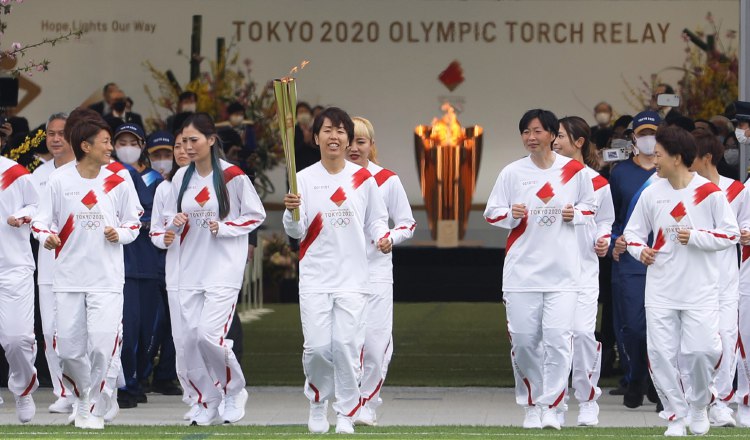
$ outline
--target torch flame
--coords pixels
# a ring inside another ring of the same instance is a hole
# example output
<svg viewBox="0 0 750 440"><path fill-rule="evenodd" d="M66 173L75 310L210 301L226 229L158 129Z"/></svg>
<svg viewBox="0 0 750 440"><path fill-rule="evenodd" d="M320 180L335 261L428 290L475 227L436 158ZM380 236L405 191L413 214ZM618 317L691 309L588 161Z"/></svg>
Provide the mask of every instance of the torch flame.
<svg viewBox="0 0 750 440"><path fill-rule="evenodd" d="M464 131L457 119L455 109L447 102L440 106L444 113L440 119L436 118L432 120L432 127L430 137L437 145L444 146L457 146L464 140L465 136Z"/></svg>
<svg viewBox="0 0 750 440"><path fill-rule="evenodd" d="M288 75L284 77L281 78L282 81L288 81L292 79L293 79L293 75L304 69L309 63L310 65L310 61L306 60L303 60L299 66L295 66L291 68Z"/></svg>

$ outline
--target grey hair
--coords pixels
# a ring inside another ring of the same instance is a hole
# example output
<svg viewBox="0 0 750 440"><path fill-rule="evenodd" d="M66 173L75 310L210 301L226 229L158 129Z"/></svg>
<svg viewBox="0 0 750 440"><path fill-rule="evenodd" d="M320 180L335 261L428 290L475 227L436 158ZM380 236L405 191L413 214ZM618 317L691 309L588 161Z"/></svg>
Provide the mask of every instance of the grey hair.
<svg viewBox="0 0 750 440"><path fill-rule="evenodd" d="M45 126L45 131L48 127L49 123L50 123L55 120L67 120L68 118L68 114L63 112L53 113L49 118Z"/></svg>

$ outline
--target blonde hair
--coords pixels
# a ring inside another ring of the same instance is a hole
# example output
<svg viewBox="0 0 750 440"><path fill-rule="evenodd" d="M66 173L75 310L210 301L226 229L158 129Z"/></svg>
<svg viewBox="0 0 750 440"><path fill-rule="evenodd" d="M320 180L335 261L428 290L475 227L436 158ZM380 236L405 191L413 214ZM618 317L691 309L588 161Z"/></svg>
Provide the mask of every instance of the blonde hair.
<svg viewBox="0 0 750 440"><path fill-rule="evenodd" d="M367 159L377 164L378 164L377 155L377 149L375 145L374 136L374 129L370 121L362 117L353 117L352 120L354 123L354 138L363 137L368 139L371 143L371 150Z"/></svg>

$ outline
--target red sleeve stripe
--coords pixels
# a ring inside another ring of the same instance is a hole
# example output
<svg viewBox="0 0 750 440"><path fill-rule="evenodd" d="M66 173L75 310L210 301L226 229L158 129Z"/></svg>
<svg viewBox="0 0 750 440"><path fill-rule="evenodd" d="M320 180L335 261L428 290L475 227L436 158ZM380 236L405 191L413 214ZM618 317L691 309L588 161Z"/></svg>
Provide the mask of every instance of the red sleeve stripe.
<svg viewBox="0 0 750 440"><path fill-rule="evenodd" d="M352 175L352 184L354 189L356 189L363 184L366 180L370 178L371 176L370 172L366 168L362 168Z"/></svg>
<svg viewBox="0 0 750 440"><path fill-rule="evenodd" d="M224 223L229 226L242 227L248 226L260 222L257 220L249 220L240 224L232 222L230 221Z"/></svg>
<svg viewBox="0 0 750 440"><path fill-rule="evenodd" d="M105 194L111 191L121 183L126 180L117 174L113 174L104 179L104 190Z"/></svg>
<svg viewBox="0 0 750 440"><path fill-rule="evenodd" d="M725 234L718 233L706 230L699 229L699 231L708 233L714 236L715 237L729 240L733 241L737 239L736 235L729 236Z"/></svg>
<svg viewBox="0 0 750 440"><path fill-rule="evenodd" d="M607 235L604 235L600 238L611 238L611 234L605 234Z"/></svg>
<svg viewBox="0 0 750 440"><path fill-rule="evenodd" d="M161 232L152 232L148 235L151 237L155 237L163 235L165 235L165 233Z"/></svg>
<svg viewBox="0 0 750 440"><path fill-rule="evenodd" d="M594 212L592 211L582 211L580 212L584 215L594 215Z"/></svg>
<svg viewBox="0 0 750 440"><path fill-rule="evenodd" d="M223 175L225 183L227 183L236 177L245 174L242 170L242 169L237 166L234 166L234 165L227 168L223 171Z"/></svg>
<svg viewBox="0 0 750 440"><path fill-rule="evenodd" d="M416 223L413 223L412 225L408 227L407 226L403 226L393 229L396 230L405 230L407 229L412 231L415 229L416 225Z"/></svg>
<svg viewBox="0 0 750 440"><path fill-rule="evenodd" d="M389 178L396 175L393 171L386 169L382 169L382 170L375 174L374 177L376 182L378 186L382 186L382 184L386 182Z"/></svg>
<svg viewBox="0 0 750 440"><path fill-rule="evenodd" d="M627 245L630 246L642 247L645 246L644 244L636 242L628 242Z"/></svg>
<svg viewBox="0 0 750 440"><path fill-rule="evenodd" d="M654 250L658 250L662 248L666 243L666 239L664 234L662 228L660 228L655 239L652 247Z"/></svg>
<svg viewBox="0 0 750 440"><path fill-rule="evenodd" d="M745 262L749 257L750 259L750 246L744 245L742 247L742 262Z"/></svg>
<svg viewBox="0 0 750 440"><path fill-rule="evenodd" d="M132 230L136 230L140 229L140 225L130 225L132 226L128 226L127 228Z"/></svg>
<svg viewBox="0 0 750 440"><path fill-rule="evenodd" d="M33 226L31 228L33 232L40 233L52 234L54 232L48 231L50 230L45 230L39 229Z"/></svg>
<svg viewBox="0 0 750 440"><path fill-rule="evenodd" d="M65 245L67 241L74 229L74 215L70 214L66 222L61 230L59 234L59 238L62 244L55 249L55 258L59 257L59 254Z"/></svg>
<svg viewBox="0 0 750 440"><path fill-rule="evenodd" d="M600 175L596 175L592 180L594 191L597 191L608 184L608 183L607 179Z"/></svg>
<svg viewBox="0 0 750 440"><path fill-rule="evenodd" d="M506 245L506 254L508 253L512 246L515 242L525 231L527 227L527 221L528 217L524 216L518 226L512 229L508 237Z"/></svg>
<svg viewBox="0 0 750 440"><path fill-rule="evenodd" d="M486 221L491 224L497 223L498 222L506 218L507 218L508 214L506 213L507 214L503 215L493 218L486 218Z"/></svg>
<svg viewBox="0 0 750 440"><path fill-rule="evenodd" d="M0 177L0 189L5 190L19 178L24 175L29 174L28 170L23 166L19 164L16 164L7 169Z"/></svg>
<svg viewBox="0 0 750 440"><path fill-rule="evenodd" d="M314 218L310 224L307 231L305 237L301 240L300 245L300 249L299 260L302 260L311 244L312 244L319 235L322 230L323 226L323 222L322 213L318 213Z"/></svg>
<svg viewBox="0 0 750 440"><path fill-rule="evenodd" d="M379 241L383 239L391 237L390 236L390 232L391 231L387 232L384 236L379 239Z"/></svg>

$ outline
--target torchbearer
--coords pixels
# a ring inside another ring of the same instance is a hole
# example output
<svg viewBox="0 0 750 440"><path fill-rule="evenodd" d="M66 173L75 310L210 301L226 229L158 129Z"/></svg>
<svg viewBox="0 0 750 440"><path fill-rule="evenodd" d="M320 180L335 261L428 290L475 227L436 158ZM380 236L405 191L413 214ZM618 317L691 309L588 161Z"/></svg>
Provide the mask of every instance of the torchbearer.
<svg viewBox="0 0 750 440"><path fill-rule="evenodd" d="M703 435L710 429L707 407L713 399L712 381L720 365L721 343L719 336L719 305L718 282L720 270L716 262L721 261L717 252L733 246L739 241L740 231L734 214L725 195L717 185L689 170L696 155L696 144L689 132L677 127L660 127L656 134L656 172L661 178L644 190L635 207L624 232L628 253L647 266L645 300L649 369L664 409L659 415L668 421L667 437L685 435L688 419L692 434ZM680 368L689 373L689 384L681 384L677 356ZM650 233L655 237L651 246L647 244Z"/></svg>
<svg viewBox="0 0 750 440"><path fill-rule="evenodd" d="M306 378L304 392L310 401L309 430L313 433L326 433L329 429L327 414L328 400L335 398L333 407L337 414L336 433L354 433L353 418L360 409L361 401L358 383L361 344L359 330L365 306L371 293L368 283L367 247L372 246L384 253L391 252L392 242L389 237L388 216L385 204L369 171L346 160L346 151L354 135L354 124L347 113L337 108L328 108L316 117L313 127L314 138L321 151L321 161L298 173L299 193L291 192L285 196L284 229L289 236L300 239L300 311L304 338L303 365ZM294 210L299 211L299 220L294 219ZM373 244L366 237L374 237Z"/></svg>

